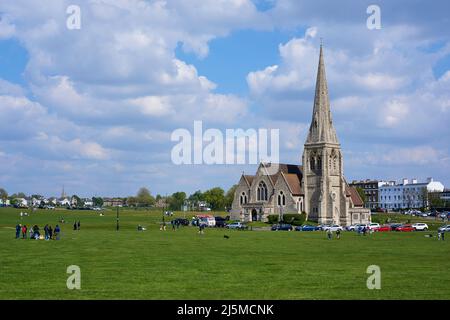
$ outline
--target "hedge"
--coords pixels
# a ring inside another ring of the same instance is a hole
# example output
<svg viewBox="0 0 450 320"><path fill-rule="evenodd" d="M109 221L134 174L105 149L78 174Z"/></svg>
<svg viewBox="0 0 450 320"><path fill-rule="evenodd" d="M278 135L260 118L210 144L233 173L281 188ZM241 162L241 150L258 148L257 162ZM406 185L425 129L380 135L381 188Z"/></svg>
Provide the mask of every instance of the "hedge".
<svg viewBox="0 0 450 320"><path fill-rule="evenodd" d="M303 224L304 223L306 219L306 215L305 213L299 214L295 213L293 214L286 213L288 214L283 214L283 221L281 222L291 224L295 226L299 226ZM268 218L268 223L270 224L274 224L278 223L279 217L279 215L269 215Z"/></svg>

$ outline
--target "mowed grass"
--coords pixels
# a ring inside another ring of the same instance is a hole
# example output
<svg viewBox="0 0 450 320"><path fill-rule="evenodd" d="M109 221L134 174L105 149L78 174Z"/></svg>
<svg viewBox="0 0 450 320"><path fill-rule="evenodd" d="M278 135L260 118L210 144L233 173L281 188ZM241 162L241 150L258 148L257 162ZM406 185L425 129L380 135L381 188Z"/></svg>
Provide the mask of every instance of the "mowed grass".
<svg viewBox="0 0 450 320"><path fill-rule="evenodd" d="M165 233L159 230L160 212L121 210L120 231L116 231L115 211L106 211L103 217L92 211L39 211L21 220L17 209L0 208L0 299L450 299L450 237L445 241L424 237L425 233L379 233L364 237L351 232L344 232L340 240L327 240L324 232L233 231L220 229L206 229L205 234L199 235L196 228L185 226L173 232L169 224ZM54 226L62 215L67 222L62 227L62 239L58 241L15 240L13 227L19 222L28 226L38 224L42 228L47 222ZM366 270L369 265L379 265L382 273L381 290L368 290L366 286L367 276ZM78 265L81 269L81 290L69 290L66 286L68 265ZM72 225L75 220L81 220L81 231L72 231ZM137 224L146 226L148 231L136 232Z"/></svg>

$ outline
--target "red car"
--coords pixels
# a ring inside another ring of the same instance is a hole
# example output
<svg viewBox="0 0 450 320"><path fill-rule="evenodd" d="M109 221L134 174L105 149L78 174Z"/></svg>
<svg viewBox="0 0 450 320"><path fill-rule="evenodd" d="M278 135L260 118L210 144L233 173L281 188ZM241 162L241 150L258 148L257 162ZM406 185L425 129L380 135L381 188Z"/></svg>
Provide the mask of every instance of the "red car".
<svg viewBox="0 0 450 320"><path fill-rule="evenodd" d="M376 231L379 232L386 232L391 231L391 227L388 225L383 225L379 227L379 229L378 227Z"/></svg>
<svg viewBox="0 0 450 320"><path fill-rule="evenodd" d="M396 227L396 231L407 232L411 232L416 230L411 226L413 225L407 224L401 226L397 228Z"/></svg>

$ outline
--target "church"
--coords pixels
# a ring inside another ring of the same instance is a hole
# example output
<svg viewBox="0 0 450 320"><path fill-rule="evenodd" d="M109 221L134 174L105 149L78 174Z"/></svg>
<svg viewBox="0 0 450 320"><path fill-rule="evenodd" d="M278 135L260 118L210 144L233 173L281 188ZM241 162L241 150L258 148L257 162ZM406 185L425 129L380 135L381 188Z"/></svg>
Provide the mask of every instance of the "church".
<svg viewBox="0 0 450 320"><path fill-rule="evenodd" d="M255 221L267 221L269 215L279 215L289 213L306 213L307 220L325 224L337 224L345 226L357 223L370 223L370 210L365 208L363 202L356 189L349 186L344 177L343 170L343 158L339 141L333 124L329 99L322 44L320 50L312 118L308 134L304 146L302 161L303 165L287 164L260 163L255 175L242 174L235 192L231 210L231 217L242 222Z"/></svg>

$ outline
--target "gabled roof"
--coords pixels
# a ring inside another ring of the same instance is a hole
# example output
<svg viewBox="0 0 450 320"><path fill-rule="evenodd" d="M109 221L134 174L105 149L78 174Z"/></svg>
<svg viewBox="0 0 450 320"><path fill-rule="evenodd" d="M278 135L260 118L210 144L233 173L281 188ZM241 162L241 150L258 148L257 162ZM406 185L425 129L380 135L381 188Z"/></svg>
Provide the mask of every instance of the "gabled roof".
<svg viewBox="0 0 450 320"><path fill-rule="evenodd" d="M301 182L299 179L298 175L294 174L289 174L291 173L285 174L283 172L282 176L283 175L293 195L300 195L302 194L301 187Z"/></svg>
<svg viewBox="0 0 450 320"><path fill-rule="evenodd" d="M346 188L346 195L350 197L355 207L363 207L364 205L364 203L355 187L350 187L347 183Z"/></svg>

